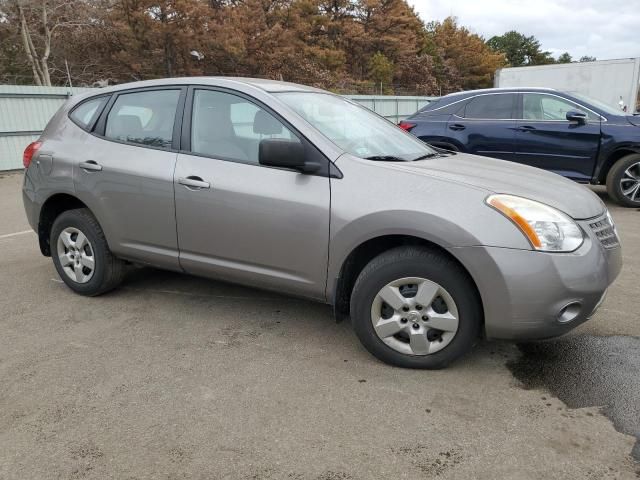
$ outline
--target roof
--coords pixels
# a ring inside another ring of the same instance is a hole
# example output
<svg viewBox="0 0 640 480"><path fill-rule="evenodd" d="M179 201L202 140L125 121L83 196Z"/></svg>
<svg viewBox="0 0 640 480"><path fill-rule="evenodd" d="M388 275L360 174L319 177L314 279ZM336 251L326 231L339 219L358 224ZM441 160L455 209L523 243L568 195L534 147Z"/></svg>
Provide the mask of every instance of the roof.
<svg viewBox="0 0 640 480"><path fill-rule="evenodd" d="M446 95L448 98L452 97L461 96L460 97L485 93L506 92L536 91L547 92L557 92L557 90L552 88L534 87L495 87L497 88L492 88L472 90L457 92Z"/></svg>
<svg viewBox="0 0 640 480"><path fill-rule="evenodd" d="M308 86L299 84L281 81L257 78L241 77L205 76L195 76L191 77L187 77L167 78L141 81L122 84L101 89L102 92L117 91L126 89L148 87L170 85L202 85L221 86L242 85L260 89L266 92L303 91L309 91L322 92L323 90Z"/></svg>

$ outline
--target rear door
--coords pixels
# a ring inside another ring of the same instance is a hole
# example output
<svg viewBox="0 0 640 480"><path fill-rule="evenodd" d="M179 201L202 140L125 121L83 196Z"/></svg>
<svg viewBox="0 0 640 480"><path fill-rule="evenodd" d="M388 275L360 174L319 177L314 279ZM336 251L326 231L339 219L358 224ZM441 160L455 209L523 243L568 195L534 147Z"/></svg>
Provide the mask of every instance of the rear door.
<svg viewBox="0 0 640 480"><path fill-rule="evenodd" d="M125 91L114 94L101 116L91 136L89 136L74 168L74 178L77 195L95 214L104 230L111 249L117 255L143 263L148 263L170 269L179 269L173 184L173 176L177 155L177 142L179 138L179 124L176 120L176 112L181 110L187 88L175 87L166 87Z"/></svg>
<svg viewBox="0 0 640 480"><path fill-rule="evenodd" d="M181 266L188 272L320 299L324 299L327 267L330 211L330 186L328 176L303 174L290 170L261 166L258 161L258 149L261 139L284 138L303 142L307 153L317 150L274 112L250 97L233 91L194 87L188 96L182 140L183 152L179 154L175 174L175 193L178 236Z"/></svg>
<svg viewBox="0 0 640 480"><path fill-rule="evenodd" d="M554 172L578 181L588 182L591 178L594 170L600 142L601 126L601 116L568 99L553 94L537 92L521 93L520 100L519 117L516 134L516 161L522 163ZM570 122L565 118L568 111L578 111L587 114L587 123Z"/></svg>
<svg viewBox="0 0 640 480"><path fill-rule="evenodd" d="M483 94L472 97L458 113L452 115L447 125L448 135L466 147L465 152L507 160L514 160L516 116L515 118L517 94L513 93L502 93Z"/></svg>

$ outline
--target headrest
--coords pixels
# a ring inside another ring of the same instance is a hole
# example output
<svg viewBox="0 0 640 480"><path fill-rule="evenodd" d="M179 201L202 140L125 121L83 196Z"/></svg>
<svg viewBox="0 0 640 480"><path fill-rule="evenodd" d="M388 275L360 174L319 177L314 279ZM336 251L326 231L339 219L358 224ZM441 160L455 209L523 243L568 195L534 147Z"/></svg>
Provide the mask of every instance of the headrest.
<svg viewBox="0 0 640 480"><path fill-rule="evenodd" d="M219 105L206 107L199 110L197 121L197 130L196 134L202 139L211 141L223 138L228 138L234 136L233 126L229 117L229 109Z"/></svg>
<svg viewBox="0 0 640 480"><path fill-rule="evenodd" d="M255 115L254 119L253 128L253 133L260 134L265 134L269 135L278 134L282 133L282 124L277 120L270 114L263 110L258 110Z"/></svg>

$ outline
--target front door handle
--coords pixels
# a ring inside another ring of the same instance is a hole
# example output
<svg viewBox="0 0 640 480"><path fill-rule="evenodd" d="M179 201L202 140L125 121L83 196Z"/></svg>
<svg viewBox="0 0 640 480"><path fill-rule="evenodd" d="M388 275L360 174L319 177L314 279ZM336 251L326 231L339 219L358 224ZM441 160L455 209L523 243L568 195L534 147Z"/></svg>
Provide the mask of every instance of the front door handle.
<svg viewBox="0 0 640 480"><path fill-rule="evenodd" d="M537 129L534 126L528 125L517 126L517 130L522 131L532 131Z"/></svg>
<svg viewBox="0 0 640 480"><path fill-rule="evenodd" d="M449 125L449 129L457 131L464 130L466 127L464 125L457 123L455 124Z"/></svg>
<svg viewBox="0 0 640 480"><path fill-rule="evenodd" d="M79 163L79 167L86 171L102 171L103 167L96 162L96 161L91 160L84 162Z"/></svg>
<svg viewBox="0 0 640 480"><path fill-rule="evenodd" d="M203 181L202 177L194 176L190 176L185 178L179 178L178 183L190 189L194 189L198 190L203 189L210 189L210 183Z"/></svg>

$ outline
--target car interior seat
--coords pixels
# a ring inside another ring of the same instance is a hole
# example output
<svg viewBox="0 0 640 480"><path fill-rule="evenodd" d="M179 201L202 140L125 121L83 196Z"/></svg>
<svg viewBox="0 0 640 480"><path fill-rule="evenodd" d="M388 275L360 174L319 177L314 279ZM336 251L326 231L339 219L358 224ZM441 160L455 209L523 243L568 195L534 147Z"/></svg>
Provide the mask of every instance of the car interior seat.
<svg viewBox="0 0 640 480"><path fill-rule="evenodd" d="M231 122L229 106L217 104L218 105L203 106L197 110L194 120L195 127L192 134L192 150L198 153L209 155L213 157L229 158L239 160L248 161L249 157L239 145Z"/></svg>
<svg viewBox="0 0 640 480"><path fill-rule="evenodd" d="M523 112L523 118L531 120L539 120L543 119L543 113L541 103L539 96L531 95L525 95L524 105Z"/></svg>
<svg viewBox="0 0 640 480"><path fill-rule="evenodd" d="M145 137L145 135L140 118L135 115L116 115L112 121L108 121L106 131L105 133L107 137L114 138L123 141L129 141L141 143Z"/></svg>

